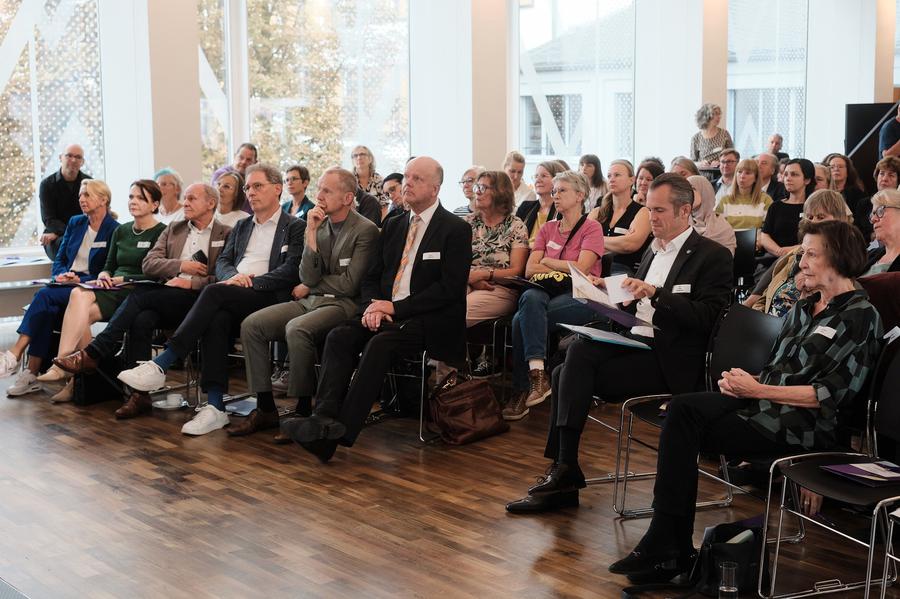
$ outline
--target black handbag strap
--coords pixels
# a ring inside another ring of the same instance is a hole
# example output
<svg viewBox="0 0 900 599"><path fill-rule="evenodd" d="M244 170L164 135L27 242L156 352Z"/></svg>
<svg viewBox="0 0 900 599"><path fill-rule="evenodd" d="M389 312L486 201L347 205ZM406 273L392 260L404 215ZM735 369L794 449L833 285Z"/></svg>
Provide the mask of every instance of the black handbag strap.
<svg viewBox="0 0 900 599"><path fill-rule="evenodd" d="M562 256L569 241L573 238L584 223L587 219L587 215L582 215L576 224L569 233L559 253L560 259L562 259Z"/></svg>

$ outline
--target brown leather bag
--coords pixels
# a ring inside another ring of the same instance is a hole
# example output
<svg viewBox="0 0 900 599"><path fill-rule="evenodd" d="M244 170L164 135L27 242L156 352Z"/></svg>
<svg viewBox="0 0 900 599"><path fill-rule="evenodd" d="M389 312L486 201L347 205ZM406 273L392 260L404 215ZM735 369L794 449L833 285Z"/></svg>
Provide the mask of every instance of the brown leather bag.
<svg viewBox="0 0 900 599"><path fill-rule="evenodd" d="M448 444L457 445L465 444L508 431L510 426L502 417L501 408L493 390L487 380L475 379L456 373L450 373L434 390L429 399L430 429L440 434L441 439Z"/></svg>

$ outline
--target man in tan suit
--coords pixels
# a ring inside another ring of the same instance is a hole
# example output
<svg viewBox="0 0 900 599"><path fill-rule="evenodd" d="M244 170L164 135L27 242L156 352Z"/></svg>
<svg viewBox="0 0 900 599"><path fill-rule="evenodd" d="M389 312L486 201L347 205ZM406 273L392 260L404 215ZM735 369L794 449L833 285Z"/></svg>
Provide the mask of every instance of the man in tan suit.
<svg viewBox="0 0 900 599"><path fill-rule="evenodd" d="M113 355L121 344L127 331L128 337L124 354L126 369L135 366L137 362L150 359L153 332L159 328L174 328L178 326L197 299L200 290L216 280L211 268L224 246L231 229L214 219L218 198L218 190L204 183L195 183L187 188L184 195L184 210L185 220L175 221L166 228L143 260L142 267L144 275L159 280L159 284L140 285L117 310L104 331L85 348L67 356L53 360L59 367L73 373L93 371L101 359ZM152 410L149 393L134 391L124 405L115 412L118 419L130 418Z"/></svg>
<svg viewBox="0 0 900 599"><path fill-rule="evenodd" d="M247 317L241 325L241 339L244 352L249 390L257 395L258 407L240 425L233 425L227 430L230 436L248 435L259 430L279 427L279 418L272 394L269 343L273 341L287 341L290 362L288 396L298 399L297 411L309 414L311 398L315 391L315 365L318 345L330 330L356 314L361 281L367 271L377 243L378 229L374 224L352 209L357 183L355 176L349 170L333 167L326 170L319 180L315 207L307 212L304 248L299 269L301 283L292 290L294 300L264 308Z"/></svg>

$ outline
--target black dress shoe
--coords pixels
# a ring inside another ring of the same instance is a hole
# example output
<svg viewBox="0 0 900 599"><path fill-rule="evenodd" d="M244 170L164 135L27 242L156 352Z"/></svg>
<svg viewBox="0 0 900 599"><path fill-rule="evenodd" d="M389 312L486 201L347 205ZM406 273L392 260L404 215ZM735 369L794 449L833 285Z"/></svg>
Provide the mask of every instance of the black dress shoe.
<svg viewBox="0 0 900 599"><path fill-rule="evenodd" d="M577 464L571 465L564 463L553 463L545 476L538 480L540 481L528 489L529 495L537 495L549 493L555 493L575 491L586 487L585 477Z"/></svg>
<svg viewBox="0 0 900 599"><path fill-rule="evenodd" d="M335 453L338 443L333 440L321 439L310 442L299 443L303 449L316 456L320 463L324 464L328 462Z"/></svg>
<svg viewBox="0 0 900 599"><path fill-rule="evenodd" d="M695 555L693 551L682 552L675 550L649 553L644 551L634 550L626 557L610 565L608 569L611 573L624 574L640 578L642 582L666 581L677 575L689 570L692 564ZM660 578L667 573L669 573L667 578Z"/></svg>
<svg viewBox="0 0 900 599"><path fill-rule="evenodd" d="M577 507L579 504L578 493L577 489L572 491L557 493L546 493L538 495L528 495L521 499L511 502L506 505L506 510L511 513L519 514L540 513L552 511L563 508L570 507Z"/></svg>
<svg viewBox="0 0 900 599"><path fill-rule="evenodd" d="M307 418L294 418L283 421L280 428L282 432L298 443L307 443L320 440L337 440L345 434L346 428L342 423L330 417L314 414Z"/></svg>

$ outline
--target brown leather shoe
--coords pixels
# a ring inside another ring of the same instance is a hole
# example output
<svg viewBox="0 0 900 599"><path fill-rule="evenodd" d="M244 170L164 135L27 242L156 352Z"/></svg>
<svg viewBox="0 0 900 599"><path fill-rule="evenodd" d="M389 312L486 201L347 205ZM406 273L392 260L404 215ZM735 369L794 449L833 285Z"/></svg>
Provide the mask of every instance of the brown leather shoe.
<svg viewBox="0 0 900 599"><path fill-rule="evenodd" d="M66 356L53 358L52 362L59 368L69 373L76 374L93 372L97 369L98 365L96 360L83 350L79 350Z"/></svg>
<svg viewBox="0 0 900 599"><path fill-rule="evenodd" d="M152 401L150 396L147 392L133 391L126 402L120 408L115 411L115 415L116 419L130 419L152 411Z"/></svg>
<svg viewBox="0 0 900 599"><path fill-rule="evenodd" d="M279 427L279 417L277 412L264 412L258 409L254 409L240 424L232 424L227 430L228 436L243 436L251 434L258 431Z"/></svg>

